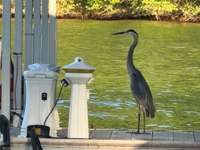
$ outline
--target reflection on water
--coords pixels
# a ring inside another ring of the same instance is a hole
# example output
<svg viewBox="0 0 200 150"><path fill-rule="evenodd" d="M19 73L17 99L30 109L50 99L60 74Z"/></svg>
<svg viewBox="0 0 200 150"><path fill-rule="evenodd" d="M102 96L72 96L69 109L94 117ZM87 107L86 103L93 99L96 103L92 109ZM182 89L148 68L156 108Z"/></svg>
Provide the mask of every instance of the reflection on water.
<svg viewBox="0 0 200 150"><path fill-rule="evenodd" d="M192 111L184 111L184 112L194 116L200 117L200 112Z"/></svg>
<svg viewBox="0 0 200 150"><path fill-rule="evenodd" d="M171 128L173 127L169 125L165 125L153 124L147 124L146 127L156 127L162 129L167 128Z"/></svg>
<svg viewBox="0 0 200 150"><path fill-rule="evenodd" d="M129 115L119 115L121 116L117 115L113 115L105 112L90 112L89 115L90 117L94 117L102 119L109 118L113 118L117 119L122 120L126 119L128 116Z"/></svg>
<svg viewBox="0 0 200 150"><path fill-rule="evenodd" d="M167 117L172 117L174 112L171 110L167 110L161 109L163 110L157 110L158 114L160 111L160 113L164 113Z"/></svg>
<svg viewBox="0 0 200 150"><path fill-rule="evenodd" d="M90 104L94 104L98 106L102 106L103 108L103 106L112 107L118 109L119 109L123 106L127 106L127 108L130 108L131 106L131 108L136 105L136 102L132 101L127 101L124 103L119 99L118 99L114 101L112 100L108 101L110 100L95 101L89 101Z"/></svg>
<svg viewBox="0 0 200 150"><path fill-rule="evenodd" d="M167 129L194 130L200 130L200 107L199 103L200 91L200 28L200 24L185 24L164 22L142 21L132 21L128 20L120 21L93 21L65 20L58 22L58 64L61 66L71 62L75 57L80 56L84 58L90 65L97 67L94 76L94 80L89 86L91 94L89 101L89 120L92 125L97 128L136 128L137 114L137 105L130 91L129 83L129 79L127 74L126 65L127 50L131 41L130 37L124 36L112 37L111 33L124 30L129 28L133 28L139 32L139 44L135 51L134 62L138 69L143 73L151 88L157 112L155 119L147 119L146 123L149 129ZM64 104L65 108L60 110L61 115L68 113L69 101ZM69 100L69 87L61 98ZM60 121L63 121L62 125L66 127L66 114Z"/></svg>

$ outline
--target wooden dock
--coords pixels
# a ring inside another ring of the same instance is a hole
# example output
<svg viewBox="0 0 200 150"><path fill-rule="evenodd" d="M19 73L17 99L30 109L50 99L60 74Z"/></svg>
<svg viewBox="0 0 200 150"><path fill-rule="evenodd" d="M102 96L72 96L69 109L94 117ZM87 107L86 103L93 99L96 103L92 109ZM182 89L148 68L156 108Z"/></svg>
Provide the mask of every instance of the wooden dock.
<svg viewBox="0 0 200 150"><path fill-rule="evenodd" d="M62 130L58 131L58 138L40 139L43 146L44 150L147 150L145 149L151 150L155 150L153 149L160 150L200 150L200 131L183 132L181 131L149 131L144 134L137 134L132 131L134 130L125 130L103 129L94 129L90 130L90 139L67 139L67 129ZM31 149L30 140L25 138L12 137L12 145L14 150L22 150Z"/></svg>
<svg viewBox="0 0 200 150"><path fill-rule="evenodd" d="M181 131L148 131L145 133L138 134L134 132L137 130L125 130L107 129L91 129L90 132L90 139L95 139L114 140L138 140L157 141L167 141L171 142L176 141L182 141L199 142L200 144L200 131L187 131L189 132ZM58 131L58 136L62 138L67 138L67 129L63 129L63 130Z"/></svg>

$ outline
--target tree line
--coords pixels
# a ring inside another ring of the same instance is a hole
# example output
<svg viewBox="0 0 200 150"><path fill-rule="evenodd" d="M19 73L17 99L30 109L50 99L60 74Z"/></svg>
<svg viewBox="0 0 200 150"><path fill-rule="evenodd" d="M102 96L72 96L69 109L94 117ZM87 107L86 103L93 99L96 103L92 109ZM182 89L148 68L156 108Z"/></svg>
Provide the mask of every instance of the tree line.
<svg viewBox="0 0 200 150"><path fill-rule="evenodd" d="M62 18L71 18L94 19L142 19L163 20L175 20L185 22L200 22L200 0L57 0L57 17ZM0 0L0 12L2 12L2 0ZM15 0L12 0L12 4L13 10L14 13L14 4Z"/></svg>
<svg viewBox="0 0 200 150"><path fill-rule="evenodd" d="M192 22L196 22L200 21L200 0L57 0L57 5L58 9L57 13L58 17L68 17L75 18L79 17L83 19L89 18L96 19L130 19L134 18L141 19L145 19L168 20L175 20Z"/></svg>

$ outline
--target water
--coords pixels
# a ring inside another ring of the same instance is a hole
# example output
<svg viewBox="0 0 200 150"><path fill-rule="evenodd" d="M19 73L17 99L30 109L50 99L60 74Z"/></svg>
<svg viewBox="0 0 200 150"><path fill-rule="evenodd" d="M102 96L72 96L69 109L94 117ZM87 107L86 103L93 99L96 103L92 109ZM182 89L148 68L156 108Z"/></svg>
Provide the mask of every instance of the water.
<svg viewBox="0 0 200 150"><path fill-rule="evenodd" d="M65 20L59 20L57 25L58 49L58 64L62 66L73 61L75 57L79 56L83 57L86 61L97 69L94 74L94 80L89 86L91 94L89 101L89 120L90 126L97 128L136 128L137 114L137 106L131 94L129 86L129 81L126 68L126 61L127 51L131 41L130 36L112 36L111 33L132 28L139 32L139 44L135 51L134 62L137 67L143 74L150 86L154 98L154 102L157 110L155 119L147 119L147 128L157 130L200 130L200 106L199 102L200 96L200 24L185 24L166 22L140 21L132 21L128 20L118 21L95 21ZM66 107L59 107L61 119L61 125L65 127L68 113L69 103L68 101L62 105ZM70 88L66 88L62 96L63 99L69 99Z"/></svg>

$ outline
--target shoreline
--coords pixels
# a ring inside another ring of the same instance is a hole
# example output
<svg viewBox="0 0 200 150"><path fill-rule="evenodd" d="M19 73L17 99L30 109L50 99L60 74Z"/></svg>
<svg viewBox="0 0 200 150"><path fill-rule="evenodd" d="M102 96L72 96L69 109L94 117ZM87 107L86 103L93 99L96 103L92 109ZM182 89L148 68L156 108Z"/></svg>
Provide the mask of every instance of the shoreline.
<svg viewBox="0 0 200 150"><path fill-rule="evenodd" d="M136 16L126 15L128 16L122 15L123 16L115 14L111 15L90 15L83 17L79 14L66 14L63 16L57 16L57 19L72 19L89 20L100 20L104 21L125 20L137 20L154 21L167 21L171 22L186 23L200 23L200 16L187 19L182 16L181 17L171 16L153 16L155 15L147 16Z"/></svg>
<svg viewBox="0 0 200 150"><path fill-rule="evenodd" d="M89 20L111 21L118 20L137 20L154 21L165 21L181 23L200 23L200 16L193 17L189 18L187 18L183 16L165 15L158 16L154 15L138 16L134 15L116 14L102 15L104 14L94 14L83 16L81 14L77 13L67 13L61 16L59 15L56 16L57 19L72 19ZM11 18L14 18L15 16L15 14L13 12L11 15ZM0 18L2 19L2 14L0 14ZM25 18L25 16L23 13L23 18Z"/></svg>

